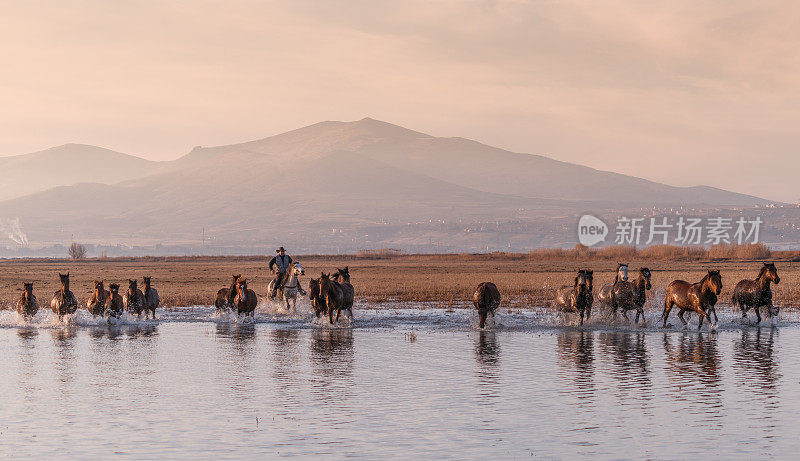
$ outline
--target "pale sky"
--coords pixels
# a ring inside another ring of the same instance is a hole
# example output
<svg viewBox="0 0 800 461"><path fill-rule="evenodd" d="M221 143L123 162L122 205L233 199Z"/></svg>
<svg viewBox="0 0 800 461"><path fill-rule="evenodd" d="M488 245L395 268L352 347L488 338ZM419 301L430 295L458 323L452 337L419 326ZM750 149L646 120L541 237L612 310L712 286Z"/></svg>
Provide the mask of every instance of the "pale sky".
<svg viewBox="0 0 800 461"><path fill-rule="evenodd" d="M356 120L368 116L438 136L462 136L518 152L534 153L677 185L707 184L778 200L798 202L797 174L800 168L800 3L792 1L468 1L180 1L3 1L0 22L0 155L26 153L69 142L92 144L152 159L174 159L197 145L221 145L257 139L324 120Z"/></svg>

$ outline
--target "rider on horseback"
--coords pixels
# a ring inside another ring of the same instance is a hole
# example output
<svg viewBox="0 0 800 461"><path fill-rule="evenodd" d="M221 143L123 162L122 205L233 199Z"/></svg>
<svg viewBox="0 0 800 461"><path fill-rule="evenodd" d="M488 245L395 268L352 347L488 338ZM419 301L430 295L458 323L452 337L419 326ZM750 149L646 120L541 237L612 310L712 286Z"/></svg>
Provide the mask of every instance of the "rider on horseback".
<svg viewBox="0 0 800 461"><path fill-rule="evenodd" d="M273 298L277 295L277 291L280 289L282 290L287 278L288 271L292 262L292 258L285 254L285 250L282 246L275 252L279 253L269 261L269 269L276 274L272 291L270 296Z"/></svg>

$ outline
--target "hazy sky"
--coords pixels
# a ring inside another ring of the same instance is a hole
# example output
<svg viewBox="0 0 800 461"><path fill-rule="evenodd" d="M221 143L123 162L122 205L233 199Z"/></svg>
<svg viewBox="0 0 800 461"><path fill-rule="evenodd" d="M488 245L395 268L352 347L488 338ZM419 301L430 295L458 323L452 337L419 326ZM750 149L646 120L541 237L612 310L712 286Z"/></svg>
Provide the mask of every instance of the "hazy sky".
<svg viewBox="0 0 800 461"><path fill-rule="evenodd" d="M708 184L785 201L800 200L797 179L800 163L800 2L748 1L428 1L180 1L3 1L0 22L0 154L26 153L69 142L93 144L153 159L173 159L197 145L219 145L256 139L323 120L354 120L369 116L439 136L462 136L519 152L535 153L678 185Z"/></svg>

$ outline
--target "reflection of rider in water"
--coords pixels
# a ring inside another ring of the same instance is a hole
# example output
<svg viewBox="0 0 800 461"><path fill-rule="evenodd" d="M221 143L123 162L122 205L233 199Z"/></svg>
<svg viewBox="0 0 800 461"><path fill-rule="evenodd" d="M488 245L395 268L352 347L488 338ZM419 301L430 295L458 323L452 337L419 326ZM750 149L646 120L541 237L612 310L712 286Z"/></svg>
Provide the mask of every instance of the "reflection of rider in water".
<svg viewBox="0 0 800 461"><path fill-rule="evenodd" d="M272 291L270 296L274 298L276 296L278 289L282 289L287 280L286 280L289 268L293 258L285 254L285 250L282 246L275 252L279 253L269 261L269 269L276 274Z"/></svg>

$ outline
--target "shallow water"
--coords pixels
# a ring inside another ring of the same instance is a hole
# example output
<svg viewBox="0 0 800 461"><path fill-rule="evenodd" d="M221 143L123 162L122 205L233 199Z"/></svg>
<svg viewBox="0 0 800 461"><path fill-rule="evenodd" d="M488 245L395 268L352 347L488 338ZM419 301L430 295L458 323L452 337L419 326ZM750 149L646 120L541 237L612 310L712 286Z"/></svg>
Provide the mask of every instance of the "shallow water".
<svg viewBox="0 0 800 461"><path fill-rule="evenodd" d="M645 328L595 319L583 329L568 325L574 320L536 310L499 314L491 331L477 332L472 311L428 309L358 309L350 327L332 328L304 314L289 316L261 311L254 321L215 316L212 308L198 307L159 311L159 321L127 320L111 327L83 312L63 325L43 310L30 325L9 312L0 312L0 455L34 458L49 456L155 458L247 458L284 455L354 457L518 458L522 457L683 458L701 455L707 458L793 457L800 447L795 434L800 402L800 322L783 312L780 321L757 328L724 312L715 332L697 331L696 318L689 330Z"/></svg>

